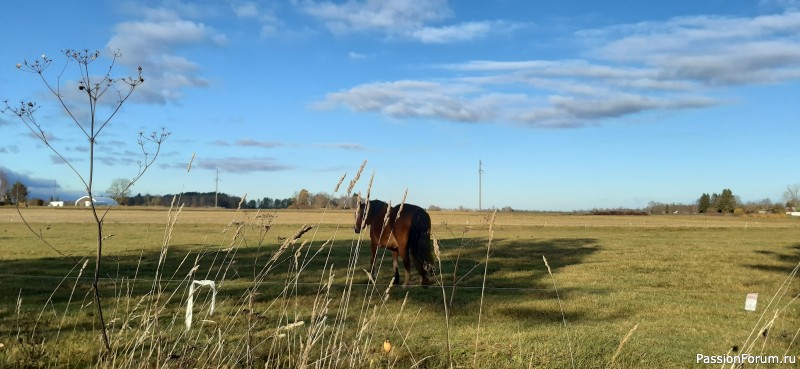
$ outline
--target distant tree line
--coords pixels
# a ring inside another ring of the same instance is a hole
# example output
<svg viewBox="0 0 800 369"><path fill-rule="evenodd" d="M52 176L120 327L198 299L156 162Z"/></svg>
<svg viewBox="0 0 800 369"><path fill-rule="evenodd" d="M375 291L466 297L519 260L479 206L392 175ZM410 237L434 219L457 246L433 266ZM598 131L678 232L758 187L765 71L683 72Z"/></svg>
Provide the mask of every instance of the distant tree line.
<svg viewBox="0 0 800 369"><path fill-rule="evenodd" d="M233 209L237 208L242 200L242 197L229 195L225 193L205 192L186 192L179 195L181 203L188 207L217 207L229 209ZM171 194L162 195L138 194L126 198L119 203L131 206L170 206L175 195ZM293 202L293 198L279 199L273 199L265 196L263 199L255 200L250 200L242 204L242 208L247 209L283 209L289 207Z"/></svg>
<svg viewBox="0 0 800 369"><path fill-rule="evenodd" d="M342 209L348 209L356 207L357 197L356 193L350 196L343 195L339 197L334 197L324 192L312 193L306 189L302 189L295 193L294 196L293 203L287 207L293 209L317 209L321 208Z"/></svg>
<svg viewBox="0 0 800 369"><path fill-rule="evenodd" d="M594 209L589 212L589 214L594 215L603 215L626 216L646 216L650 214L645 211L634 209L617 208L619 209Z"/></svg>
<svg viewBox="0 0 800 369"><path fill-rule="evenodd" d="M314 193L302 188L291 197L282 199L266 197L259 199L250 199L241 204L241 208L246 209L317 209L326 207L337 209L354 208L357 196L348 196L334 197L324 192ZM242 200L240 196L233 196L225 193L205 192L184 192L180 197L180 202L188 207L214 207L216 202L216 207L231 209L237 208ZM121 204L132 206L170 206L175 195L171 194L161 195L138 194L130 197L119 197Z"/></svg>
<svg viewBox="0 0 800 369"><path fill-rule="evenodd" d="M697 204L666 203L663 203L651 201L645 210L650 214L692 214L697 213Z"/></svg>

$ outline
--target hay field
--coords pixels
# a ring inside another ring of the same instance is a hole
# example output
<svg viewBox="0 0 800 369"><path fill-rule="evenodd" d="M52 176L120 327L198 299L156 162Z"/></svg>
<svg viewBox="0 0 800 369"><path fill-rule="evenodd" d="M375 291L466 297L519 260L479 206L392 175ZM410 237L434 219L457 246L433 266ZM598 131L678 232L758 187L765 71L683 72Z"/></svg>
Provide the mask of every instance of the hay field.
<svg viewBox="0 0 800 369"><path fill-rule="evenodd" d="M102 353L90 292L92 262L82 271L82 263L94 253L91 219L86 209L21 209L33 229L70 258L62 258L33 235L13 208L0 208L0 294L0 363L5 366L98 367L419 367L578 368L701 367L696 355L796 355L800 316L792 299L800 293L796 280L790 278L800 257L800 223L797 219L659 215L636 217L498 213L493 224L489 212L432 212L433 232L441 245L439 285L431 288L387 286L391 260L386 253L376 285L370 284L364 269L368 269L369 243L352 233L353 211L286 211L270 212L210 210L112 209L105 224L107 238L101 284L114 348L113 359ZM189 281L200 279L214 280L218 289L215 314L208 316L211 294L199 288L194 311L196 322L189 332L183 327ZM758 311L743 310L746 293L759 292ZM315 226L294 243L286 243L303 223ZM394 346L387 355L381 346L387 338ZM177 215L174 227L168 227L168 218Z"/></svg>

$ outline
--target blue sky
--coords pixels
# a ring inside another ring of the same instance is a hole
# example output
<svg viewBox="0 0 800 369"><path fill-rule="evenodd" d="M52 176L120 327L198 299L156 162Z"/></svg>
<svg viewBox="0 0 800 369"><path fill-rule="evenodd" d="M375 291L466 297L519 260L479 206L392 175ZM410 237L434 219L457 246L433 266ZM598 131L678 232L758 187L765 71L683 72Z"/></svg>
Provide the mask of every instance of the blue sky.
<svg viewBox="0 0 800 369"><path fill-rule="evenodd" d="M135 135L165 128L171 133L155 166L133 187L133 193L165 194L186 191L213 191L215 171L220 170L220 191L249 198L288 197L301 189L330 193L344 172L350 180L364 159L368 164L357 191L365 191L368 177L374 172L373 197L398 202L408 188L408 202L425 205L478 207L478 160L483 162L483 207L556 210L646 206L649 201L693 203L701 194L729 189L746 201L779 200L786 185L800 182L796 156L800 131L800 2L785 0L739 1L519 1L369 0L335 1L295 0L259 2L217 0L192 2L42 1L16 2L0 15L7 41L0 51L0 100L36 100L42 108L36 113L55 147L81 171L87 171L86 140L35 75L16 69L15 64L47 56L55 60L45 75L53 82L63 67L62 49L120 50L115 75L131 75L141 65L146 80L99 138L97 188L104 191L114 179L135 176L141 158ZM76 197L83 187L71 171L40 144L14 115L0 115L0 169L26 182L36 193L52 194L54 182L59 198ZM103 73L110 59L96 61L94 74ZM184 168L194 153L196 157L190 174ZM75 78L68 67L63 79Z"/></svg>

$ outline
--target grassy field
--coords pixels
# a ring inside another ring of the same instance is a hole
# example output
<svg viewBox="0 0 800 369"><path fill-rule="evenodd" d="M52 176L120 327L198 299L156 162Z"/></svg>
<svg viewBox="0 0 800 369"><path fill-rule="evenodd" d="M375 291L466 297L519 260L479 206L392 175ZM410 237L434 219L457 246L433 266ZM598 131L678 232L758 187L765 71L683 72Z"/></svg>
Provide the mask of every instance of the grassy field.
<svg viewBox="0 0 800 369"><path fill-rule="evenodd" d="M429 288L388 286L392 259L386 253L376 285L368 282L369 245L352 231L353 211L282 211L265 213L222 210L113 209L105 222L106 242L101 284L114 354L103 354L91 293L94 245L90 213L84 209L21 209L33 229L67 257L61 257L26 227L14 208L0 208L0 367L150 367L447 368L642 368L698 368L697 354L797 355L800 314L795 298L800 289L792 274L800 258L800 223L797 219L696 216L653 216L631 217L498 213L493 224L489 212L432 212L433 232L440 243L439 285ZM215 280L217 291L214 315L208 315L212 296L206 287L196 290L193 327L187 332L184 322L190 280ZM760 293L757 312L743 310L746 293ZM303 224L314 226L294 243L291 238ZM394 345L388 354L382 349L385 339Z"/></svg>

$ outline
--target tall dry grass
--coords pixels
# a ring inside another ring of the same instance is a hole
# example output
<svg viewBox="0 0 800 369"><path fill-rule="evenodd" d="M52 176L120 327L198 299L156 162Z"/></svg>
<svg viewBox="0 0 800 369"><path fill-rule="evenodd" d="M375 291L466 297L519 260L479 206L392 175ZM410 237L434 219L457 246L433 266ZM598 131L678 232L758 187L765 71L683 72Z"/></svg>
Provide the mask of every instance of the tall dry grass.
<svg viewBox="0 0 800 369"><path fill-rule="evenodd" d="M212 280L221 292L242 282L231 277L236 271L237 252L250 240L256 239L258 250L265 249L264 241L275 215L236 210L222 232L228 235L221 244L206 246L202 252L180 254L178 265L171 265L166 261L173 256L173 240L183 212L180 196L176 196L167 210L156 265L147 276L139 271L145 261L141 251L133 277L113 279L113 297L109 303L107 328L111 352L94 351L92 360L96 368L204 367L209 368L254 367L277 368L355 368L380 366L395 367L405 365L401 358L408 357L412 367L422 366L431 357L415 353L409 343L419 311L410 320L404 315L408 294L398 311L391 311L387 304L395 287L392 279L372 278L361 266L358 249L366 246L361 234L351 239L344 285L334 288L335 269L330 259L332 246L339 232L328 240L318 240L316 231L323 220L314 225L304 225L273 250L266 250L251 278L237 296L220 293L220 301L213 301L214 295L202 289L195 290L192 327L184 328L189 288L195 280ZM37 324L47 320L47 313L56 308L48 299L30 329L18 322L18 347L24 347L9 362L27 366L69 366L82 362L86 358L73 358L63 362L57 353L50 354L36 329ZM82 279L88 259L83 258L62 281L53 293L60 290L65 281L74 280L65 307L52 315L60 316L54 339L69 339L79 331L72 316L88 314L93 301L85 294L79 305ZM312 298L300 293L301 283L311 264L321 261L322 266ZM271 297L260 295L265 283L275 283L274 277L283 278L279 294ZM400 338L387 353L376 352L375 348L387 340L387 333ZM364 169L363 164L346 191L349 196ZM354 288L365 275L371 281L366 288ZM22 321L22 298L20 294L17 306L17 320ZM377 277L384 265L382 252L380 261L376 261ZM390 332L383 331L384 321L393 321ZM344 179L344 175L335 186L335 195ZM213 315L209 309L211 304L216 305ZM90 330L90 336L98 331L95 327Z"/></svg>

